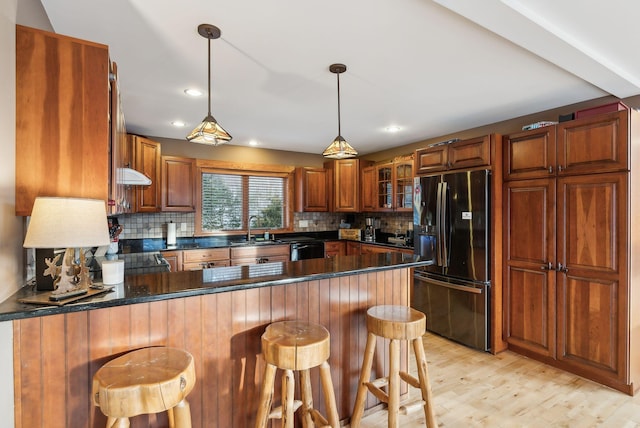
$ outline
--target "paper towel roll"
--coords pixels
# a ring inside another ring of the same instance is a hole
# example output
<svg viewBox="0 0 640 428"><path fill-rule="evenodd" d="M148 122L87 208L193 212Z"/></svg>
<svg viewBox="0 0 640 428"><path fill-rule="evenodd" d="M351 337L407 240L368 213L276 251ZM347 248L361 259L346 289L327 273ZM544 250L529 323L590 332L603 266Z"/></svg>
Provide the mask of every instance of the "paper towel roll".
<svg viewBox="0 0 640 428"><path fill-rule="evenodd" d="M171 222L167 224L167 245L175 245L176 243L176 223Z"/></svg>
<svg viewBox="0 0 640 428"><path fill-rule="evenodd" d="M124 260L106 260L101 263L102 271L103 284L108 285L118 284L123 282L124 278Z"/></svg>

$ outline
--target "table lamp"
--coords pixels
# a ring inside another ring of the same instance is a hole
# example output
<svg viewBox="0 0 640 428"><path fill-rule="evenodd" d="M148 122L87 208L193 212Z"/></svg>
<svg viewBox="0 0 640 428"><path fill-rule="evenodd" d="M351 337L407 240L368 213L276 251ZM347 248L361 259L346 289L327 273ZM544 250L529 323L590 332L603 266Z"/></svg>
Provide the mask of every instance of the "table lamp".
<svg viewBox="0 0 640 428"><path fill-rule="evenodd" d="M53 258L45 258L47 267L42 275L50 275L55 278L53 296L74 291L87 290L91 284L88 267L86 266L83 248L109 245L110 241L105 204L104 200L61 197L36 197L23 246L27 248L49 249L60 248L66 248L60 267L58 264L60 253ZM75 249L79 249L79 261L75 256Z"/></svg>

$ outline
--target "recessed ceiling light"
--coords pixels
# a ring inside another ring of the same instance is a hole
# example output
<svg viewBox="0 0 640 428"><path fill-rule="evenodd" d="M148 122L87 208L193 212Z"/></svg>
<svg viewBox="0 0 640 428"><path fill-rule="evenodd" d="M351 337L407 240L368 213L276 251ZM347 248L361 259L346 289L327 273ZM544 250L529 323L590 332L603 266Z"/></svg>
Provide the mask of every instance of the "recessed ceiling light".
<svg viewBox="0 0 640 428"><path fill-rule="evenodd" d="M254 140L250 140L248 144L251 146L257 146L261 144L258 141Z"/></svg>
<svg viewBox="0 0 640 428"><path fill-rule="evenodd" d="M186 94L193 97L198 97L203 95L203 94L200 90L191 88L192 89L185 89L184 92Z"/></svg>
<svg viewBox="0 0 640 428"><path fill-rule="evenodd" d="M176 127L184 127L186 125L183 121L175 120L177 121L172 121L171 124Z"/></svg>
<svg viewBox="0 0 640 428"><path fill-rule="evenodd" d="M392 125L394 126L389 126L385 128L386 131L390 133L395 133L400 131L402 129L398 126Z"/></svg>

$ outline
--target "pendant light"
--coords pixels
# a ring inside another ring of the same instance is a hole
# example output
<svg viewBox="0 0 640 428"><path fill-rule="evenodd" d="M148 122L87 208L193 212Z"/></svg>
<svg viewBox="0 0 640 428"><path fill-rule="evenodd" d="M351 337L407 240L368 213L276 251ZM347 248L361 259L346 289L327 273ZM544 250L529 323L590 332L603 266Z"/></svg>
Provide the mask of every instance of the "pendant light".
<svg viewBox="0 0 640 428"><path fill-rule="evenodd" d="M332 64L329 68L330 72L335 73L337 77L338 110L338 135L334 140L323 152L323 156L327 158L340 159L357 157L357 152L341 135L340 100L340 88L339 75L346 71L347 67L343 64Z"/></svg>
<svg viewBox="0 0 640 428"><path fill-rule="evenodd" d="M199 125L185 138L191 142L216 146L230 141L232 138L217 122L211 113L211 40L220 38L221 33L220 29L215 26L208 24L200 24L198 27L198 33L203 37L208 38L208 113L200 125Z"/></svg>

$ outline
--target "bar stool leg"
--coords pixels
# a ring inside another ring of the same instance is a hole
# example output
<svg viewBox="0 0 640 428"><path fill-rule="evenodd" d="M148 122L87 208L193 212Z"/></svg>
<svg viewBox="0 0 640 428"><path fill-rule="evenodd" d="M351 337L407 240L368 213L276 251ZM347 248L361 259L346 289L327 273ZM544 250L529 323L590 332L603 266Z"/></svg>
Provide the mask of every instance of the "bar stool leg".
<svg viewBox="0 0 640 428"><path fill-rule="evenodd" d="M130 426L130 422L128 418L120 418L108 417L106 428L129 428Z"/></svg>
<svg viewBox="0 0 640 428"><path fill-rule="evenodd" d="M339 428L339 418L335 398L334 391L329 364L326 361L320 365L320 374L323 392L325 399L326 410L329 424L332 428Z"/></svg>
<svg viewBox="0 0 640 428"><path fill-rule="evenodd" d="M368 333L363 362L360 378L359 379L357 393L354 406L354 410L351 419L350 426L353 428L357 428L360 426L360 422L364 412L364 405L368 388L365 383L370 381L371 371L374 355L376 343L376 336L372 333Z"/></svg>
<svg viewBox="0 0 640 428"><path fill-rule="evenodd" d="M437 423L435 417L435 410L433 406L433 401L432 392L429 379L426 359L423 346L424 346L421 338L417 338L413 340L413 346L415 354L420 385L421 388L422 398L425 403L424 408L426 425L430 428L437 428Z"/></svg>
<svg viewBox="0 0 640 428"><path fill-rule="evenodd" d="M172 410L174 422L174 425L169 424L171 428L192 428L190 408L189 404L186 399L181 400Z"/></svg>
<svg viewBox="0 0 640 428"><path fill-rule="evenodd" d="M399 370L400 354L399 341L391 338L389 345L389 384L388 395L389 399L388 404L388 427L394 428L398 428L398 420L400 383Z"/></svg>
<svg viewBox="0 0 640 428"><path fill-rule="evenodd" d="M255 426L257 428L267 428L268 416L271 410L273 398L273 391L277 366L267 363L265 367L265 371L263 380L263 384L260 398L257 416Z"/></svg>
<svg viewBox="0 0 640 428"><path fill-rule="evenodd" d="M300 373L301 395L302 403L302 423L304 428L310 427L314 427L314 423L312 418L311 411L314 406L313 400L311 383L309 370L301 370Z"/></svg>
<svg viewBox="0 0 640 428"><path fill-rule="evenodd" d="M286 369L283 374L282 381L282 428L294 428L294 390L295 382L294 375L292 370Z"/></svg>

